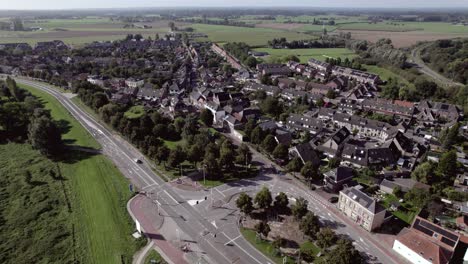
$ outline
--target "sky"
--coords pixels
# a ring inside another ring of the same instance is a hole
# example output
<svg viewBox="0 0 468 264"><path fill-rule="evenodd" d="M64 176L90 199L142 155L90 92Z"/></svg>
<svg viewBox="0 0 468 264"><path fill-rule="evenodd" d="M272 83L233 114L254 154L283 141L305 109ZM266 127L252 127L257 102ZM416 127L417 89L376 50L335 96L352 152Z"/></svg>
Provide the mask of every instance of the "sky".
<svg viewBox="0 0 468 264"><path fill-rule="evenodd" d="M34 9L77 9L100 8L120 8L143 7L245 7L286 7L302 7L306 6L313 7L340 7L363 8L439 8L468 7L468 0L446 0L442 1L438 0L297 0L293 1L275 0L173 0L0 0L0 9L25 9L29 10Z"/></svg>

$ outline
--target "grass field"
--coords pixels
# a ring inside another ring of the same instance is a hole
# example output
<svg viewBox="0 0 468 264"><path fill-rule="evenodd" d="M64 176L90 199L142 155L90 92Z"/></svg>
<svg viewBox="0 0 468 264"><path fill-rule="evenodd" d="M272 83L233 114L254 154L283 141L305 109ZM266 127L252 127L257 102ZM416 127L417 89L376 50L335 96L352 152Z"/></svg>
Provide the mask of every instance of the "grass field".
<svg viewBox="0 0 468 264"><path fill-rule="evenodd" d="M130 119L135 119L139 118L144 115L145 111L143 106L141 105L131 107L128 111L127 110L124 114L124 116Z"/></svg>
<svg viewBox="0 0 468 264"><path fill-rule="evenodd" d="M296 55L300 59L303 64L309 60L307 59L313 58L321 60L325 60L326 57L330 57L335 58L341 57L342 59L347 58L351 59L357 55L349 49L343 48L323 48L301 49L282 49L262 48L258 48L254 50L256 51L268 52L272 56L276 56L281 57L289 55Z"/></svg>
<svg viewBox="0 0 468 264"><path fill-rule="evenodd" d="M338 28L342 30L359 30L382 31L423 31L429 33L468 33L468 26L452 25L451 23L439 22L404 22L386 21L376 23L369 23L365 22L344 24L339 25Z"/></svg>
<svg viewBox="0 0 468 264"><path fill-rule="evenodd" d="M167 264L167 263L156 250L151 250L149 254L147 255L145 259L144 264Z"/></svg>
<svg viewBox="0 0 468 264"><path fill-rule="evenodd" d="M209 40L215 42L244 42L250 45L256 46L257 45L266 45L268 41L274 38L284 37L290 40L311 39L310 35L277 29L265 28L256 28L240 27L217 25L193 24L191 25L197 32L207 34L209 38L203 38L199 40Z"/></svg>
<svg viewBox="0 0 468 264"><path fill-rule="evenodd" d="M75 151L69 151L64 161L58 162L66 188L70 191L68 195L71 206L71 212L66 216L70 234L74 230L74 240L69 243L64 242L73 259L80 263L121 263L122 259L128 262L140 243L132 239L133 224L126 210L126 203L131 195L128 189L128 182L112 163L102 155L96 155ZM84 128L77 123L60 104L59 102L47 94L30 87L23 86L46 103L46 107L51 110L51 114L55 120L63 120L70 124L70 130L62 137L73 140L72 144L81 146L94 147L98 146L97 142L91 138ZM48 228L54 229L56 225L52 222L56 219L52 218L48 220ZM41 232L48 232L46 227L42 227ZM22 155L27 161L30 155ZM50 202L50 206L54 207L56 203ZM44 166L48 167L51 165L44 162ZM20 158L14 158L15 162ZM27 165L20 168L27 168ZM18 163L20 167L22 163Z"/></svg>

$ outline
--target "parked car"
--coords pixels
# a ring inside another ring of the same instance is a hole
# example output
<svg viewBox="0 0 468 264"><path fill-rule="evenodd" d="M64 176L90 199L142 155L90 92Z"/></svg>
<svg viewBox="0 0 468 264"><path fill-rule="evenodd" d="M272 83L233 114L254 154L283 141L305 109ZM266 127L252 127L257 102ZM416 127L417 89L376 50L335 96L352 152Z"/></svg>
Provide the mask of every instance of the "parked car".
<svg viewBox="0 0 468 264"><path fill-rule="evenodd" d="M338 202L339 198L338 200L338 197L334 196L330 198L327 200L331 203L334 203Z"/></svg>

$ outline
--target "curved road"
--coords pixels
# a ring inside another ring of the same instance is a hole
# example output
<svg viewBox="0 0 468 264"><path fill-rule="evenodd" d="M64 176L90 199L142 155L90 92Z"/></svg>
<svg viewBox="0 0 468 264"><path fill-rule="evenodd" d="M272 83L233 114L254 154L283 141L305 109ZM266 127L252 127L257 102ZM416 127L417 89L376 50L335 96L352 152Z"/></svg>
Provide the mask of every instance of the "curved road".
<svg viewBox="0 0 468 264"><path fill-rule="evenodd" d="M226 263L265 264L272 262L241 237L237 240L245 243L228 244L227 242L234 240L234 237L230 237L223 232L219 232L218 228L210 222L191 205L178 194L178 189L170 187L159 175L162 173L155 170L157 169L151 167L149 161L139 165L133 161L136 159L142 159L143 155L129 143L121 139L99 123L90 115L81 109L72 102L70 98L44 84L32 81L16 78L17 83L28 85L48 93L55 97L96 139L102 146L103 151L129 180L141 189L150 190L157 195L156 199L165 215L173 220L184 234L191 238L205 252L207 257L211 260L210 262L219 264Z"/></svg>
<svg viewBox="0 0 468 264"><path fill-rule="evenodd" d="M427 43L429 44L424 44L420 45L412 50L411 53L411 62L416 65L417 69L421 72L427 75L438 82L446 86L455 86L464 85L462 84L454 81L450 79L435 71L425 64L423 60L421 58L421 51L431 43Z"/></svg>

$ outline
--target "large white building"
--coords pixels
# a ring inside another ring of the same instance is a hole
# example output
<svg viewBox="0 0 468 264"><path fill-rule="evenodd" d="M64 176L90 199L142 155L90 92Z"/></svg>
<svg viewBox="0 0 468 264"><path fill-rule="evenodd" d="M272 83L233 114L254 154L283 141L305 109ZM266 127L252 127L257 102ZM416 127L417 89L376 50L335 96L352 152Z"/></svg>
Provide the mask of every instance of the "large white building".
<svg viewBox="0 0 468 264"><path fill-rule="evenodd" d="M411 228L405 228L399 233L394 242L393 249L394 250L411 263L418 264L444 264L449 263L457 246L460 236L456 233L443 228L424 219L417 216Z"/></svg>
<svg viewBox="0 0 468 264"><path fill-rule="evenodd" d="M126 80L125 81L126 86L131 87L129 88L133 88L142 87L144 85L144 81L145 80L141 79L130 78Z"/></svg>

